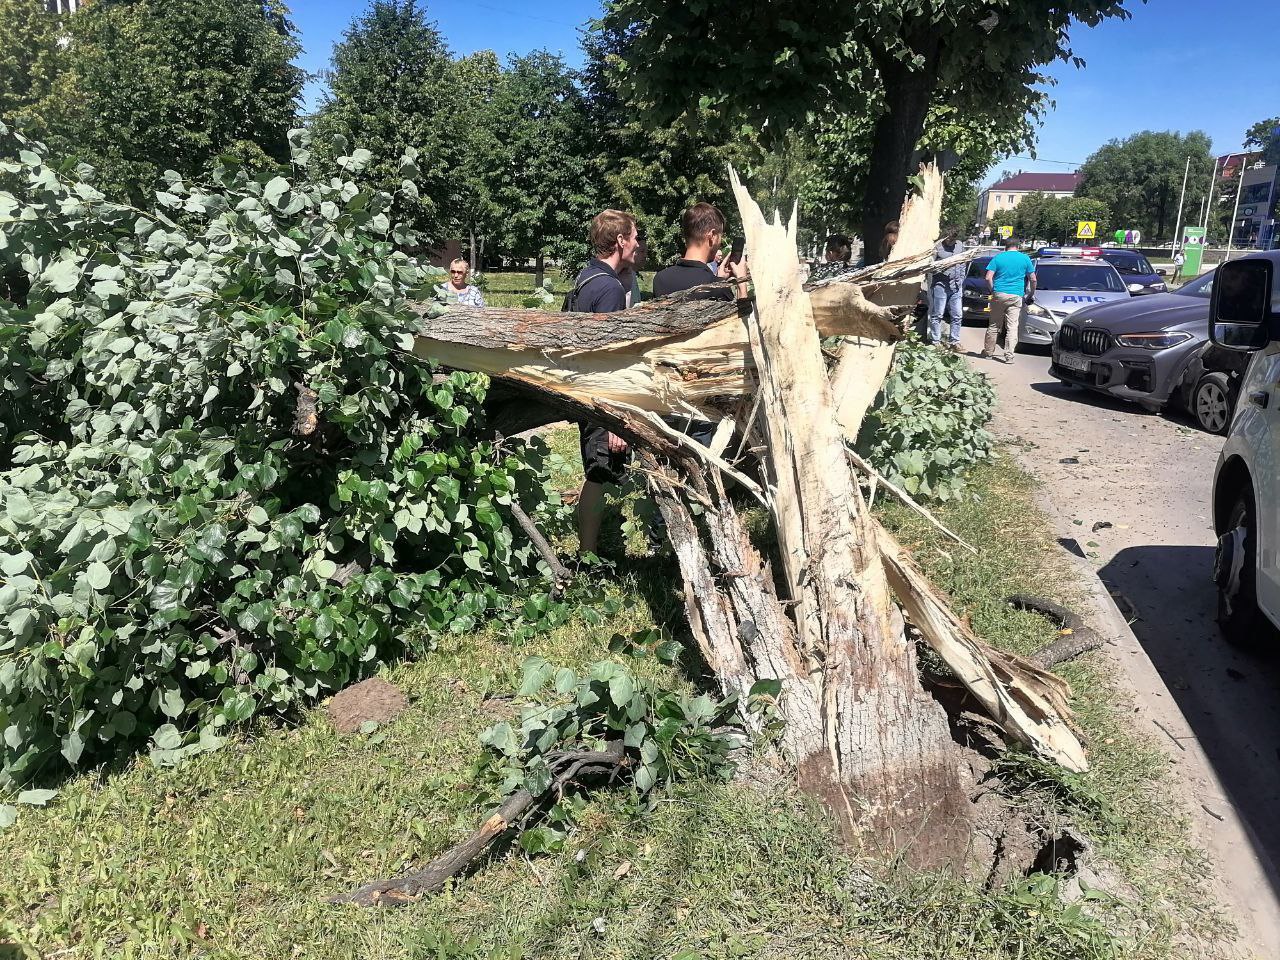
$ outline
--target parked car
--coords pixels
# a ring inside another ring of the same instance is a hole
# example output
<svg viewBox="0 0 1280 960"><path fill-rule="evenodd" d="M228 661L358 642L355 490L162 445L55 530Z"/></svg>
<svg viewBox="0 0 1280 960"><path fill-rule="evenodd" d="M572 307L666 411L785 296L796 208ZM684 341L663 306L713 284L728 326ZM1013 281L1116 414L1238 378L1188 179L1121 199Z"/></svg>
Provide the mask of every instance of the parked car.
<svg viewBox="0 0 1280 960"><path fill-rule="evenodd" d="M1116 270L1111 265L1100 260L1077 258L1042 258L1037 259L1035 269L1037 284L1033 300L1026 304L1019 333L1019 345L1050 346L1064 320L1079 310L1096 304L1128 299L1130 295Z"/></svg>
<svg viewBox="0 0 1280 960"><path fill-rule="evenodd" d="M1255 646L1275 639L1274 626L1280 626L1280 477L1275 458L1280 447L1280 304L1280 250L1252 255L1221 265L1216 272L1207 327L1211 340L1221 348L1250 356L1241 389L1241 398L1215 470L1213 493L1213 520L1218 538L1214 568L1220 628L1230 642Z"/></svg>
<svg viewBox="0 0 1280 960"><path fill-rule="evenodd" d="M993 255L984 255L975 258L970 265L962 286L962 315L965 320L980 321L985 324L989 318L990 308L990 289L985 278L985 272Z"/></svg>
<svg viewBox="0 0 1280 960"><path fill-rule="evenodd" d="M1146 257L1136 250L1105 248L1101 252L1101 258L1115 267L1127 285L1129 292L1135 296L1167 292L1167 286L1164 279L1152 266Z"/></svg>
<svg viewBox="0 0 1280 960"><path fill-rule="evenodd" d="M1050 372L1062 381L1135 402L1154 412L1173 402L1189 411L1202 429L1218 434L1227 431L1246 362L1239 354L1215 346L1209 341L1207 324L1214 274L1210 271L1176 291L1104 304L1082 310L1064 324L1053 346Z"/></svg>

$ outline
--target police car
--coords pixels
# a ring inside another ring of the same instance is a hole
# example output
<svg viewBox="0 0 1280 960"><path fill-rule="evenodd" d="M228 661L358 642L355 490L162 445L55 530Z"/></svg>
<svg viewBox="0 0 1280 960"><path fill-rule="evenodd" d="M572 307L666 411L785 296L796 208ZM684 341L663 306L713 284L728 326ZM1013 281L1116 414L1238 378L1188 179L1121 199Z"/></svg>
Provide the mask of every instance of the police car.
<svg viewBox="0 0 1280 960"><path fill-rule="evenodd" d="M1033 300L1025 306L1019 334L1019 344L1046 347L1051 345L1065 318L1085 307L1114 300L1129 299L1130 292L1114 266L1099 258L1066 256L1048 257L1037 257L1035 271L1037 284Z"/></svg>

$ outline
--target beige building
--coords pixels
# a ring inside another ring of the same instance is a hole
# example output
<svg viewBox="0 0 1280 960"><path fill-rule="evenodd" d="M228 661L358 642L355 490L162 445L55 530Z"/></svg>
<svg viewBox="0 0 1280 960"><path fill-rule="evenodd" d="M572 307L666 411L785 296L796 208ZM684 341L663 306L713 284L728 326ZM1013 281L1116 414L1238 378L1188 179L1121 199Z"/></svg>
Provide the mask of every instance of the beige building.
<svg viewBox="0 0 1280 960"><path fill-rule="evenodd" d="M1026 194L1037 192L1056 197L1073 197L1080 179L1079 173L1020 173L1000 181L983 191L979 198L977 224L984 227L991 215L998 211L1014 209Z"/></svg>

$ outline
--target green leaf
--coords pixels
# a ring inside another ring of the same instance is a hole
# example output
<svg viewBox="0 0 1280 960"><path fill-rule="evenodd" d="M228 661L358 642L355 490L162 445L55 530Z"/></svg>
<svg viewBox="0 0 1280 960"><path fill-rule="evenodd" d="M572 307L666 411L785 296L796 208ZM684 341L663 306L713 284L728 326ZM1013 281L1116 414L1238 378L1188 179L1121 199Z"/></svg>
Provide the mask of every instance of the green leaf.
<svg viewBox="0 0 1280 960"><path fill-rule="evenodd" d="M267 183L263 189L263 198L274 206L280 206L280 200L290 191L290 186L289 181L282 177L276 176Z"/></svg>
<svg viewBox="0 0 1280 960"><path fill-rule="evenodd" d="M0 830L4 830L11 826L16 822L18 814L17 807L7 804L0 804Z"/></svg>
<svg viewBox="0 0 1280 960"><path fill-rule="evenodd" d="M29 789L19 793L15 800L17 804L41 807L46 806L48 802L58 795L58 789Z"/></svg>
<svg viewBox="0 0 1280 960"><path fill-rule="evenodd" d="M88 566L85 578L90 587L96 591L103 591L108 587L112 579L112 572L106 564L100 561L95 561Z"/></svg>

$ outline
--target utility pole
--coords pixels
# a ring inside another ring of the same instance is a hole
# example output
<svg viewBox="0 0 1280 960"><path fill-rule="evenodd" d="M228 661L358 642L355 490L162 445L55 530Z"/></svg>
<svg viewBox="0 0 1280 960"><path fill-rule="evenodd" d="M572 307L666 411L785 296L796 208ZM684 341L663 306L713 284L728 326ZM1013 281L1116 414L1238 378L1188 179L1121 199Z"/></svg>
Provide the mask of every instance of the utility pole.
<svg viewBox="0 0 1280 960"><path fill-rule="evenodd" d="M1243 182L1244 165L1243 159L1238 172L1239 178L1237 192L1231 220L1228 229L1229 236L1228 245L1224 262L1230 259L1234 237L1235 228Z"/></svg>
<svg viewBox="0 0 1280 960"><path fill-rule="evenodd" d="M1179 248L1180 242L1180 236L1181 220L1191 157L1189 155L1186 160L1178 210L1171 248L1175 254Z"/></svg>

